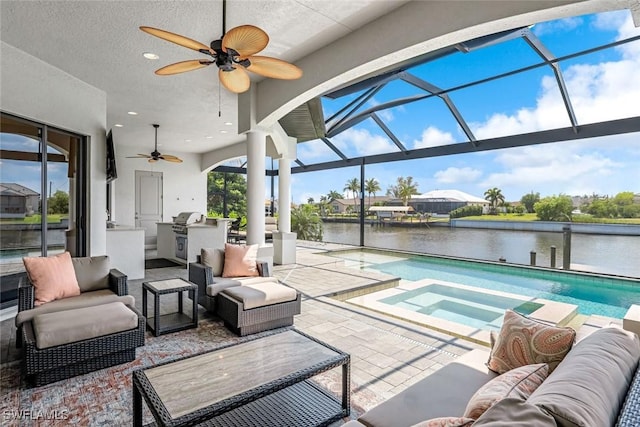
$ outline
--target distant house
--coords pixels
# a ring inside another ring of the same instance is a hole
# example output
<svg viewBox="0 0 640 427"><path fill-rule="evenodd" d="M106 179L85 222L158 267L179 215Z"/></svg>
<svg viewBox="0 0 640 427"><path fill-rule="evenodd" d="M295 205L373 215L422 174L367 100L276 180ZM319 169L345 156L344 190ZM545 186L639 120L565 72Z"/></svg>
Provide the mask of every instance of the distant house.
<svg viewBox="0 0 640 427"><path fill-rule="evenodd" d="M350 199L337 199L333 200L330 204L330 212L334 214L340 214L348 212L346 211L355 212L359 212L360 208L360 200L358 199L348 198ZM391 197L385 196L373 196L370 198L365 195L364 202L366 207L377 205L382 205L389 201Z"/></svg>
<svg viewBox="0 0 640 427"><path fill-rule="evenodd" d="M480 206L488 208L490 204L487 200L468 194L458 190L435 190L419 195L413 195L407 204L412 207L414 211L420 213L443 214L448 214L452 211L461 207L468 206ZM395 199L388 204L401 205L403 201Z"/></svg>
<svg viewBox="0 0 640 427"><path fill-rule="evenodd" d="M16 183L0 183L0 218L24 218L38 212L40 194L28 188Z"/></svg>

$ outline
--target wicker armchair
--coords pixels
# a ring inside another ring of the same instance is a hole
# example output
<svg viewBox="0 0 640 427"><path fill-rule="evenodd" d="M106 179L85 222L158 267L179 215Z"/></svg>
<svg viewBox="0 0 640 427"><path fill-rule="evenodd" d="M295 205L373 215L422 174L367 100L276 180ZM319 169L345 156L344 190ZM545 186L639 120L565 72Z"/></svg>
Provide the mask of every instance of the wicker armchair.
<svg viewBox="0 0 640 427"><path fill-rule="evenodd" d="M225 278L214 276L212 268L203 264L198 254L196 263L189 263L189 281L198 286L198 303L204 307L208 311L215 314L217 309L217 294L221 291L229 287L238 286L242 283L250 283L258 278ZM260 277L270 277L269 264L266 262L257 261L257 266ZM278 281L274 277L273 281Z"/></svg>
<svg viewBox="0 0 640 427"><path fill-rule="evenodd" d="M94 262L103 263L103 267L108 264L108 256L98 257L74 258L74 267L80 275L79 282L81 292L80 296L66 298L50 302L37 307L34 305L35 299L35 288L26 275L18 285L18 313L15 319L17 329L16 340L16 347L21 347L22 341L22 325L37 315L43 313L48 313L75 308L90 306L119 301L133 307L135 303L133 296L128 295L128 277L117 269L108 269L107 288L83 291L83 283L80 284L82 275L81 269L86 269L86 262Z"/></svg>

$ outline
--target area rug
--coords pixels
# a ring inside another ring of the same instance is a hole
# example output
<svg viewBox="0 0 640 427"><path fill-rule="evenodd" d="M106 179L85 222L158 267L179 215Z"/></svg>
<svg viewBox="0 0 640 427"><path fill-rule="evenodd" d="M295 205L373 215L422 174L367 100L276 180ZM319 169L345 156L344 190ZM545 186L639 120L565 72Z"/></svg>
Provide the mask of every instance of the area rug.
<svg viewBox="0 0 640 427"><path fill-rule="evenodd" d="M117 426L132 425L132 372L138 369L213 349L224 345L243 342L247 337L237 337L225 328L222 322L210 319L202 319L197 329L193 329L156 337L147 334L145 346L137 349L135 361L36 388L29 388L21 381L20 370L20 360L0 365L0 388L2 395L0 403L0 426ZM339 396L341 392L341 369L336 369L314 377L314 381ZM352 392L352 413L349 419L354 419L365 411L356 402L356 397ZM155 421L144 403L144 424ZM368 400L376 398L358 390L357 395ZM357 390L358 386L351 381L351 390Z"/></svg>
<svg viewBox="0 0 640 427"><path fill-rule="evenodd" d="M184 266L184 265L175 262L164 258L158 258L154 259L149 259L145 260L145 269L151 269L171 267Z"/></svg>

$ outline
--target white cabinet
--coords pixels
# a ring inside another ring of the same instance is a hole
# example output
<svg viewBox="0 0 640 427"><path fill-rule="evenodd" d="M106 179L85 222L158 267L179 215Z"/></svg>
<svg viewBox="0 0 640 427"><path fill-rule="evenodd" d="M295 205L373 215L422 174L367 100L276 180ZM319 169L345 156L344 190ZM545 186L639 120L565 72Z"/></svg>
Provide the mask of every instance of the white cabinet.
<svg viewBox="0 0 640 427"><path fill-rule="evenodd" d="M109 258L111 267L119 270L131 279L143 279L145 275L145 232L143 228L123 227L107 228L106 239L106 251Z"/></svg>

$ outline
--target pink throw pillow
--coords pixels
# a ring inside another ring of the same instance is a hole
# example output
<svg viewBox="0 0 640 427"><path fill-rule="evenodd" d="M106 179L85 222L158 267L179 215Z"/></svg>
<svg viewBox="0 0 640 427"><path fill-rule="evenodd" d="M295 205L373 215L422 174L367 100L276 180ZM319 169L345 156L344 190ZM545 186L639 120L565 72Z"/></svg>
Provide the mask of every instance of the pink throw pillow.
<svg viewBox="0 0 640 427"><path fill-rule="evenodd" d="M257 257L258 245L241 245L225 244L224 265L222 277L245 277L260 276L257 267Z"/></svg>
<svg viewBox="0 0 640 427"><path fill-rule="evenodd" d="M548 365L541 362L541 364L526 365L509 371L493 379L478 389L468 402L464 415L466 417L477 419L486 411L495 404L501 400L508 397L513 397L518 398L524 401L544 382L548 375Z"/></svg>
<svg viewBox="0 0 640 427"><path fill-rule="evenodd" d="M68 297L80 295L80 290L69 251L58 255L49 257L24 257L23 261L28 276L35 289L35 300L34 305L38 306L51 301Z"/></svg>
<svg viewBox="0 0 640 427"><path fill-rule="evenodd" d="M502 374L512 369L522 366L540 363L548 363L550 374L571 349L575 340L576 332L572 328L551 326L537 321L510 310L506 310L502 327L496 338L492 333L492 348L487 367L498 374Z"/></svg>

